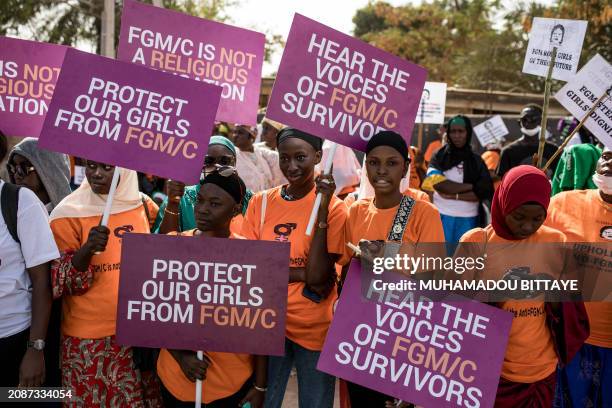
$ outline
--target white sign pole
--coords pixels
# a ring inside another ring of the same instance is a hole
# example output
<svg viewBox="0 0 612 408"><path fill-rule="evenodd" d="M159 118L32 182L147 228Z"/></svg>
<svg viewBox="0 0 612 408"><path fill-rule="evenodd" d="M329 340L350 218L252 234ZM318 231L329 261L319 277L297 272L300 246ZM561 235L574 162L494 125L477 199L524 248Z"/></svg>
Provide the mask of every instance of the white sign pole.
<svg viewBox="0 0 612 408"><path fill-rule="evenodd" d="M307 226L306 233L307 236L311 236L321 203L322 198L322 194L318 193L316 197L312 212ZM331 167L333 163L333 159L337 148L337 144L332 142L330 148L328 155L324 164L324 169L322 174L327 175L330 173Z"/></svg>
<svg viewBox="0 0 612 408"><path fill-rule="evenodd" d="M595 111L601 103L603 103L605 98L610 96L612 90L612 86L602 94L579 123L576 127L566 138L563 142L558 148L554 155L550 158L542 169L545 172L550 166L557 157L561 154L569 142L572 138L580 129L589 118L591 114Z"/></svg>
<svg viewBox="0 0 612 408"><path fill-rule="evenodd" d="M421 150L422 152L423 140L423 136L424 118L425 102L423 98L421 98L421 123L419 124L418 133L418 137L417 146L420 152Z"/></svg>
<svg viewBox="0 0 612 408"><path fill-rule="evenodd" d="M110 215L111 207L112 209L112 204L116 190L118 184L120 172L120 168L116 166L113 175L112 180L104 210L102 218L100 225L103 226L107 226Z"/></svg>
<svg viewBox="0 0 612 408"><path fill-rule="evenodd" d="M116 166L113 175L111 183L104 210L100 224L102 226L107 226L110 215L112 204L118 183L119 182L120 168ZM95 252L96 255L103 253L99 251Z"/></svg>
<svg viewBox="0 0 612 408"><path fill-rule="evenodd" d="M202 402L202 380L197 379L199 380L196 380L196 387L195 404L195 408L201 408ZM204 356L203 355L203 351L197 351L197 356L198 360L202 361Z"/></svg>
<svg viewBox="0 0 612 408"><path fill-rule="evenodd" d="M542 163L545 144L546 140L547 114L549 103L551 80L552 74L556 59L557 53L557 47L553 47L551 58L545 83L544 99L542 115L540 134L540 139L538 148L537 159L537 167L540 168L542 167Z"/></svg>

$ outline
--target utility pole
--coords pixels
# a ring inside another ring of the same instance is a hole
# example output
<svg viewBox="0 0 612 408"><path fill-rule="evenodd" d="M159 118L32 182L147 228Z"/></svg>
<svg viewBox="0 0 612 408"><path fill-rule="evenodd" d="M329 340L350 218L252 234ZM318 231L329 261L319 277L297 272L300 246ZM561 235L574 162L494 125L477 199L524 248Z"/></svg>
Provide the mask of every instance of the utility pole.
<svg viewBox="0 0 612 408"><path fill-rule="evenodd" d="M104 6L102 14L101 37L101 54L106 57L115 58L115 53L114 35L115 33L115 0L104 0Z"/></svg>

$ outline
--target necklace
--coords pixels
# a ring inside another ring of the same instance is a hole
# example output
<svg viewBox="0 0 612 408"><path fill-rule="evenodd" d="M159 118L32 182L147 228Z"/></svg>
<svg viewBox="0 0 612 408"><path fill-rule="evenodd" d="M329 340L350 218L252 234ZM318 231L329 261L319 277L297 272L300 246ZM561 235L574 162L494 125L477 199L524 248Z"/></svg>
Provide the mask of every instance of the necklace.
<svg viewBox="0 0 612 408"><path fill-rule="evenodd" d="M288 194L286 190L286 186L282 186L280 193L281 196L284 200L289 201L294 201L297 199L292 195Z"/></svg>

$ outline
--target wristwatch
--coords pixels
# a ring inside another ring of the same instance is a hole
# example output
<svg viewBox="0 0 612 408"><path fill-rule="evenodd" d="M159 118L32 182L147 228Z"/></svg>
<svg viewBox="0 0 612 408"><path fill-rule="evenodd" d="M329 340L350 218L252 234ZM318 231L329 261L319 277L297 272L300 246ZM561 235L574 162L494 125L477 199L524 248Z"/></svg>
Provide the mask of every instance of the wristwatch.
<svg viewBox="0 0 612 408"><path fill-rule="evenodd" d="M44 350L45 346L45 341L42 339L37 339L35 340L28 340L27 345L28 348L32 348L38 351L40 351Z"/></svg>
<svg viewBox="0 0 612 408"><path fill-rule="evenodd" d="M327 229L328 227L328 223L323 221L319 221L318 224L318 228L321 229Z"/></svg>

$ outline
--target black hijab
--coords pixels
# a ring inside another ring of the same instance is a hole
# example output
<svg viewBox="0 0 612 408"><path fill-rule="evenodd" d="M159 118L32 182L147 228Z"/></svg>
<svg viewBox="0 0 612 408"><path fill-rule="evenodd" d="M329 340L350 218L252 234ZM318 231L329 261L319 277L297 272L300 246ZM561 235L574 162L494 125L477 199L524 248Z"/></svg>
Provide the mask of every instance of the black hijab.
<svg viewBox="0 0 612 408"><path fill-rule="evenodd" d="M462 148L458 148L454 145L450 136L447 139L447 143L437 151L430 162L429 166L434 168L443 172L455 167L463 162L464 178L464 183L469 183L474 185L474 193L482 200L492 199L493 193L493 184L488 170L484 162L481 157L472 151L471 143L473 132L473 128L470 119L463 115L456 115L448 121L446 127L449 134L452 124L457 124L465 127L467 134L466 143Z"/></svg>
<svg viewBox="0 0 612 408"><path fill-rule="evenodd" d="M457 148L453 143L449 135L447 138L447 142L443 147L439 149L431 160L430 165L441 171L446 171L456 166L462 162L468 161L473 155L471 144L473 129L471 122L466 116L458 115L450 119L446 125L449 134L451 124L457 124L465 127L467 133L466 144L461 148Z"/></svg>

